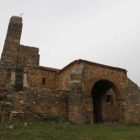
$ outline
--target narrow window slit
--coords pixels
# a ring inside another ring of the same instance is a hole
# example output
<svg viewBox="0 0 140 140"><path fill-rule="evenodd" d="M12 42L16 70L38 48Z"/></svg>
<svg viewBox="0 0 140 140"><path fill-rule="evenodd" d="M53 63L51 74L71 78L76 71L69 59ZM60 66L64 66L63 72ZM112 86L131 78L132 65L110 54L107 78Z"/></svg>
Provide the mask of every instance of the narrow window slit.
<svg viewBox="0 0 140 140"><path fill-rule="evenodd" d="M46 80L44 77L42 80L42 85L44 85Z"/></svg>

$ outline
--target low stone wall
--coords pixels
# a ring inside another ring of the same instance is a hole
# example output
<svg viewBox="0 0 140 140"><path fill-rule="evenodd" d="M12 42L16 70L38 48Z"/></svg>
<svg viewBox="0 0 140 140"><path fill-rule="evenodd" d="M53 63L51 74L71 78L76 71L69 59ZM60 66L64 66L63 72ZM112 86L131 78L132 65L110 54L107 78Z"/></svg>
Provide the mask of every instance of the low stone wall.
<svg viewBox="0 0 140 140"><path fill-rule="evenodd" d="M68 111L68 101L67 95L68 97L68 91L60 90L52 90L40 89L42 90L36 89L27 89L29 90L17 92L11 91L8 92L7 95L3 94L1 94L0 109L0 116L1 122L2 122L15 119L27 119L39 117L36 115L40 115L44 117L50 116L59 117L67 117Z"/></svg>
<svg viewBox="0 0 140 140"><path fill-rule="evenodd" d="M125 114L125 123L135 123L137 124L138 123L139 125L140 121L140 91L137 85L134 83L129 79L128 79L125 91L127 93L126 95L126 99L123 103L123 107Z"/></svg>

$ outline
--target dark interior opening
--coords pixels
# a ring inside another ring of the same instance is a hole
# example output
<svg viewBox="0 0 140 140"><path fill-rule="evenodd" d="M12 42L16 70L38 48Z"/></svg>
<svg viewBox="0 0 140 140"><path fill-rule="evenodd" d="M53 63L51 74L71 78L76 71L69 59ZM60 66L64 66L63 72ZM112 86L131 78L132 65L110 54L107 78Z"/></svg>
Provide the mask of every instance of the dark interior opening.
<svg viewBox="0 0 140 140"><path fill-rule="evenodd" d="M46 80L44 77L42 80L42 85L44 85Z"/></svg>
<svg viewBox="0 0 140 140"><path fill-rule="evenodd" d="M22 68L18 68L16 69L16 73L15 86L15 90L16 92L21 91L23 91L23 69Z"/></svg>
<svg viewBox="0 0 140 140"><path fill-rule="evenodd" d="M111 95L107 95L106 98L106 102L111 102L112 98L112 96Z"/></svg>
<svg viewBox="0 0 140 140"><path fill-rule="evenodd" d="M93 87L91 95L92 95L93 103L93 108L94 112L93 110L94 123L99 123L103 122L102 113L102 106L101 101L102 97L103 97L105 96L107 91L112 88L114 88L113 83L109 82L111 81L105 80L101 80L97 82L96 82ZM111 97L109 96L108 95L106 101L109 102Z"/></svg>

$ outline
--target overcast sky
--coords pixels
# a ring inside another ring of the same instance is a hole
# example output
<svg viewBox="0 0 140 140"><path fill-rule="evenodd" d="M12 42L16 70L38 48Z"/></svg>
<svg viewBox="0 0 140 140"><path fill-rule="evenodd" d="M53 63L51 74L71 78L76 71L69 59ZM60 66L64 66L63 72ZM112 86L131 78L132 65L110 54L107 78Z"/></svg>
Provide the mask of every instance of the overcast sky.
<svg viewBox="0 0 140 140"><path fill-rule="evenodd" d="M23 27L21 40L21 44L31 46L37 47L41 50L39 51L40 57L40 65L50 67L59 68L61 69L72 61L76 59L83 59L98 63L126 69L128 72L128 77L133 81L140 86L140 0L0 0L0 54L3 47L8 25L10 17L14 15L19 17L22 12L23 22Z"/></svg>

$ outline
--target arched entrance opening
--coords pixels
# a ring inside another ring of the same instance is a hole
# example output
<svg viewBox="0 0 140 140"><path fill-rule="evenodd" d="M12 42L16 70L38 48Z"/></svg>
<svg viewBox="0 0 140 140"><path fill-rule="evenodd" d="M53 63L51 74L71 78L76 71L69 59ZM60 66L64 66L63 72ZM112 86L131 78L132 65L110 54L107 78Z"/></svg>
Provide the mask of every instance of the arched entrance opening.
<svg viewBox="0 0 140 140"><path fill-rule="evenodd" d="M99 80L101 81L97 81L94 85L92 89L91 96L92 94L93 104L93 115L94 123L99 123L107 121L117 121L119 116L119 106L116 101L117 98L120 98L117 96L119 96L117 88L114 83L113 83L108 80Z"/></svg>

